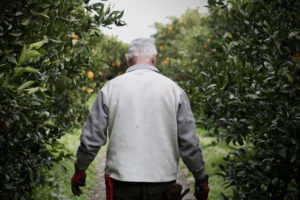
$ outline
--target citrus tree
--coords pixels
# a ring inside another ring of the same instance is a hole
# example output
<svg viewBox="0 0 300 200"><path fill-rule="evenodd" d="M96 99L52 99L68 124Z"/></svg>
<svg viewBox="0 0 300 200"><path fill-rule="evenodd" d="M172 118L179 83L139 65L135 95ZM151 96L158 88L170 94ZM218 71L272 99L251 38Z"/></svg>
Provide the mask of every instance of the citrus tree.
<svg viewBox="0 0 300 200"><path fill-rule="evenodd" d="M87 45L90 50L90 54L91 64L87 72L83 71L82 74L86 73L87 75L86 83L83 88L89 95L93 92L98 92L102 86L106 83L106 81L124 73L127 67L125 56L126 50L127 52L128 45L120 41L115 37L104 35L100 38L95 35L90 35L86 37Z"/></svg>
<svg viewBox="0 0 300 200"><path fill-rule="evenodd" d="M188 95L190 100L193 112L195 115L197 122L202 123L203 112L200 105L203 98L203 90L201 82L206 74L202 72L202 69L206 63L210 60L212 54L216 53L216 50L212 48L211 43L215 43L212 37L210 26L207 26L208 20L208 16L204 14L199 13L197 9L189 9L180 17L170 17L170 24L164 24L156 23L157 32L154 36L158 52L158 61L157 65L160 70L169 77L178 82L180 86L184 88Z"/></svg>
<svg viewBox="0 0 300 200"><path fill-rule="evenodd" d="M210 0L211 24L216 38L219 42L215 44L217 52L203 70L206 74L212 85L205 84L208 88L204 91L205 99L202 104L206 114L213 119L217 134L219 129L225 130L223 135L228 143L233 142L237 146L236 150L225 158L224 175L227 182L233 189L233 199L297 199L300 194L300 163L299 150L300 140L299 136L300 124L300 67L299 63L300 39L299 13L300 3L292 0L282 1L218 1Z"/></svg>
<svg viewBox="0 0 300 200"><path fill-rule="evenodd" d="M189 11L180 18L171 18L171 23L166 25L156 24L158 31L154 36L160 53L159 68L179 83L188 93L198 121L210 129L215 136L235 146L231 153L225 157L225 164L220 166L227 185L233 189L233 193L230 197L223 194L223 199L295 199L299 198L300 178L299 170L300 166L299 150L300 112L300 72L299 11L300 6L299 2L291 0L281 1L247 0L237 1L209 0L210 12L208 16L202 16L196 11Z"/></svg>
<svg viewBox="0 0 300 200"><path fill-rule="evenodd" d="M32 187L44 181L41 171L42 166L50 167L53 162L61 160L65 156L58 141L61 136L70 128L80 124L87 114L87 108L84 103L88 95L79 89L83 87L86 75L81 74L82 70L86 71L91 66L90 51L84 38L94 34L102 35L99 27L113 25L124 25L121 19L123 12L115 11L101 2L90 5L88 0L82 0L66 1L62 0L54 1L41 1L37 0L29 1L14 0L10 1L5 0L0 2L0 94L0 179L0 199L30 199Z"/></svg>

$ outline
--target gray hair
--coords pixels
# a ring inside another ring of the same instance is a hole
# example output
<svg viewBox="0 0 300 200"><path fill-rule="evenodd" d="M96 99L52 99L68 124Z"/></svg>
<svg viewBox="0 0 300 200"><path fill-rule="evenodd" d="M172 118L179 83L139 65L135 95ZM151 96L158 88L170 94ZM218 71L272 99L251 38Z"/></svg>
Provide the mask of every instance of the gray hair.
<svg viewBox="0 0 300 200"><path fill-rule="evenodd" d="M136 39L135 39L129 44L128 53L126 54L129 58L134 59L138 57L140 57L151 58L152 56L157 54L157 50L152 39L148 38L138 38Z"/></svg>

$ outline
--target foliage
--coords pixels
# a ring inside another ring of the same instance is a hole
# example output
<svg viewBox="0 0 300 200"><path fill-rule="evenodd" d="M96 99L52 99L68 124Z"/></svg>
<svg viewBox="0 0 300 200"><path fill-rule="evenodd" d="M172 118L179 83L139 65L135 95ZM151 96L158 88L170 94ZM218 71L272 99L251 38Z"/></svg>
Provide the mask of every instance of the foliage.
<svg viewBox="0 0 300 200"><path fill-rule="evenodd" d="M94 73L94 77L86 82L85 86L93 92L98 92L99 89L105 84L106 80L109 80L119 75L123 74L126 70L127 66L125 56L127 49L127 45L122 42L118 41L117 38L104 35L100 38L94 35L96 34L92 34L85 38L90 49L91 66L88 71Z"/></svg>
<svg viewBox="0 0 300 200"><path fill-rule="evenodd" d="M81 133L81 129L73 129L71 133L65 135L59 140L64 144L67 149L63 151L70 152L73 156L70 158L65 158L61 161L59 163L55 163L50 169L44 168L42 172L46 175L47 183L38 187L34 188L33 194L33 198L36 199L51 200L55 199L60 200L70 200L75 198L71 190L70 183L70 178L74 172L74 161L78 145L80 141L79 138ZM86 187L82 188L83 194L79 197L75 199L87 199L89 196L91 191L95 186L96 177L94 175L96 172L98 166L97 164L99 161L99 156L97 156L95 161L88 167L87 174ZM96 93L90 97L88 104L90 108L92 104L96 97Z"/></svg>
<svg viewBox="0 0 300 200"><path fill-rule="evenodd" d="M299 135L300 127L300 68L298 54L300 50L299 14L300 6L298 1L232 1L228 2L222 1L210 1L211 19L216 37L220 41L216 45L217 53L213 58L213 62L206 66L206 72L214 87L210 90L205 91L206 98L204 105L205 112L214 119L214 126L226 129L225 137L227 142L232 142L237 145L237 149L225 158L226 162L224 175L228 185L232 186L234 193L232 199L297 199L300 194L300 159L299 155L300 139ZM222 16L222 23L218 22Z"/></svg>
<svg viewBox="0 0 300 200"><path fill-rule="evenodd" d="M167 24L167 25L156 23L157 32L154 36L158 50L158 56L157 65L161 72L179 83L178 84L185 89L188 95L191 103L192 109L198 122L200 122L203 112L199 109L202 98L202 90L200 82L205 74L199 72L201 68L210 58L211 51L210 44L213 41L211 37L210 30L207 26L207 22L208 18L207 15L200 14L197 9L192 10L188 9L180 18L174 17L170 17L171 23Z"/></svg>
<svg viewBox="0 0 300 200"><path fill-rule="evenodd" d="M163 73L168 74L182 86L190 96L192 106L198 120L211 129L216 136L223 139L229 144L235 145L235 150L225 157L225 165L221 165L227 185L233 189L232 196L223 195L223 199L297 199L300 194L300 161L299 154L300 140L299 136L300 126L300 71L299 60L300 56L299 13L300 3L292 0L278 1L250 0L234 1L210 0L210 15L202 16L195 11L189 11L181 18L172 18L172 22L168 25L157 24L158 31L155 35L157 46L160 50L159 66Z"/></svg>
<svg viewBox="0 0 300 200"><path fill-rule="evenodd" d="M219 165L224 163L223 157L229 153L232 148L231 144L230 146L229 146L224 143L220 144L217 139L218 138L212 137L209 133L208 135L208 131L200 128L197 128L197 133L199 136L200 141L200 145L202 149L203 156L205 160L205 164L206 172L209 176L209 185L210 189L209 196L208 200L213 200L220 199L220 194L223 193L229 196L232 192L231 188L226 188L223 177L219 175L222 171L219 167Z"/></svg>
<svg viewBox="0 0 300 200"><path fill-rule="evenodd" d="M66 153L70 153L73 155L69 158L63 158L59 163L55 163L50 169L44 167L42 172L47 180L46 184L34 188L33 193L33 199L54 200L52 199L63 200L67 200L74 199L74 196L71 190L70 179L74 172L74 161L76 157L76 153L80 140L81 128L73 129L62 137L59 141L66 147L63 151ZM94 175L98 169L97 170L100 157L101 156L97 156L95 160L92 162L87 171L86 187L81 188L84 193L75 199L86 199L90 196L90 192L95 186L96 178ZM97 96L95 92L89 98L86 104L87 104L90 111L93 103ZM99 153L102 155L102 151Z"/></svg>
<svg viewBox="0 0 300 200"><path fill-rule="evenodd" d="M154 35L156 44L158 49L158 58L157 65L161 72L176 81L187 93L189 97L194 115L199 125L209 125L207 118L205 118L201 104L204 97L203 92L205 89L202 82L207 73L202 72L204 66L211 60L212 56L216 53L216 49L212 47L215 42L212 32L208 25L209 20L207 15L200 14L197 9L192 10L188 10L179 18L171 17L171 22L165 25L157 23L156 25L157 33ZM209 199L220 199L221 191L227 195L232 193L230 188L226 189L224 185L224 181L220 175L221 171L219 165L224 163L223 156L229 153L230 148L224 143L220 144L218 140L211 135L213 134L208 134L206 130L197 128L197 131L199 135L201 145L206 166L206 171L209 175L209 184L211 189ZM211 84L209 82L205 84Z"/></svg>
<svg viewBox="0 0 300 200"><path fill-rule="evenodd" d="M37 0L29 1L14 0L10 1L5 0L0 2L0 47L0 145L1 161L0 172L0 199L28 199L32 197L31 191L32 187L45 181L39 169L43 166L50 167L54 161L58 161L67 156L60 150L62 146L57 140L71 127L78 126L87 115L87 108L84 103L88 95L77 89L83 87L85 76L81 76L81 71L90 68L90 52L84 40L85 36L94 33L101 34L98 26L107 26L112 24L123 25L121 18L124 12L113 11L102 3L88 4L88 0L67 1L63 0L55 1L41 1Z"/></svg>

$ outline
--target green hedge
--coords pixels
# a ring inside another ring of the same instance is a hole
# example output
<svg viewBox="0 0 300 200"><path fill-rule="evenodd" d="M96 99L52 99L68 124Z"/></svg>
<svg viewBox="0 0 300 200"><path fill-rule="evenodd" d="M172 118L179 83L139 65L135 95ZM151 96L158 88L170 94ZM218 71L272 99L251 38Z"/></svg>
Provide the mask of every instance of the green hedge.
<svg viewBox="0 0 300 200"><path fill-rule="evenodd" d="M235 146L234 150L225 157L225 164L220 165L227 185L233 189L233 195L223 195L223 199L297 199L300 195L300 151L300 139L299 135L300 129L300 28L300 2L292 0L235 0L231 1L219 0L209 0L209 15L202 15L196 10L188 10L181 18L172 17L168 25L156 24L158 32L154 35L159 52L158 65L162 72L177 81L188 93L197 122L208 128L215 136L226 142Z"/></svg>
<svg viewBox="0 0 300 200"><path fill-rule="evenodd" d="M21 0L0 1L0 103L0 199L32 199L32 187L45 181L40 171L42 166L49 166L65 157L64 153L59 153L62 147L58 140L69 128L78 126L86 118L88 110L84 103L88 95L80 89L85 85L85 76L80 75L82 70L87 70L90 66L90 52L83 37L94 34L102 35L98 27L114 24L119 25L125 24L120 20L124 12L114 11L100 2L90 5L88 0L76 0L72 1L60 0L56 1L40 0L25 1Z"/></svg>
<svg viewBox="0 0 300 200"><path fill-rule="evenodd" d="M226 162L223 167L226 183L233 188L233 194L230 198L224 195L224 199L298 199L300 195L300 139L299 135L300 129L300 64L299 59L300 41L300 2L291 0L266 1L260 0L223 1L210 0L210 23L215 37L218 42L213 45L216 51L211 60L204 66L202 71L207 74L207 78L201 83L206 87L203 92L205 96L202 105L207 116L213 119L213 127L215 127L215 133L221 135L228 143L232 142L236 145L236 149L224 158ZM219 133L220 128L225 132Z"/></svg>

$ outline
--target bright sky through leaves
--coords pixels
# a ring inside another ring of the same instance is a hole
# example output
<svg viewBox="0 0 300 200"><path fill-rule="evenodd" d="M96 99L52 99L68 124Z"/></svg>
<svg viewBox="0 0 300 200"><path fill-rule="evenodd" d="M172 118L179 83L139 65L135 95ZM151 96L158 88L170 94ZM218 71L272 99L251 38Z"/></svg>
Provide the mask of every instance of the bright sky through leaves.
<svg viewBox="0 0 300 200"><path fill-rule="evenodd" d="M202 13L207 13L208 9L205 7L207 4L207 0L109 0L105 3L109 3L113 5L115 10L123 10L125 11L123 19L128 25L121 27L112 26L112 29L103 29L104 33L111 35L117 35L119 40L129 43L132 40L139 37L149 37L156 32L154 25L155 22L165 23L169 22L168 16L175 16L179 17L185 12L188 7L193 9L199 7L199 11ZM94 0L90 3L98 2L100 0Z"/></svg>

